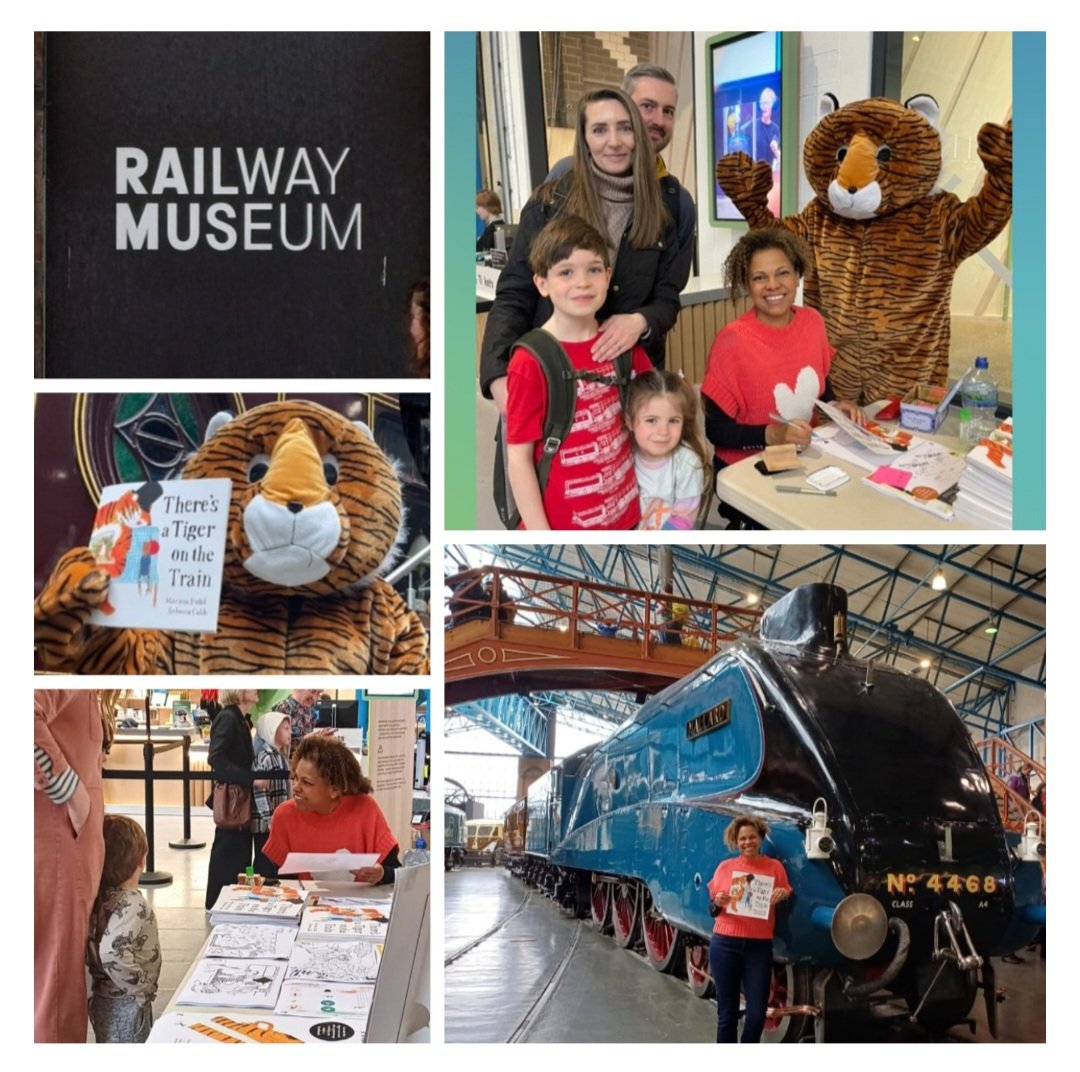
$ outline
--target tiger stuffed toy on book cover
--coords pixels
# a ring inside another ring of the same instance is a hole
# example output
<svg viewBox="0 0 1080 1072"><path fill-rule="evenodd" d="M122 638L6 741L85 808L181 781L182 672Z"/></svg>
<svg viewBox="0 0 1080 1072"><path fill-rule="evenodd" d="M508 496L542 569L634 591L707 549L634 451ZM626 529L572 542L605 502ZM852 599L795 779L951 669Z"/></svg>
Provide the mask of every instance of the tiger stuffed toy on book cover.
<svg viewBox="0 0 1080 1072"><path fill-rule="evenodd" d="M835 355L829 377L837 398L862 403L903 395L916 384L945 384L949 360L951 287L958 264L990 243L1006 226L1012 211L1012 124L985 123L978 132L977 149L986 171L980 191L966 200L936 187L942 172L942 145L937 129L938 105L925 94L903 103L876 97L839 108L830 94L822 104L823 116L805 140L802 163L816 198L797 214L778 221L808 243L814 264L804 283L804 302L822 313ZM754 229L778 224L766 204L773 179L769 164L752 162L744 153L732 153L716 162L716 181Z"/></svg>
<svg viewBox="0 0 1080 1072"><path fill-rule="evenodd" d="M229 673L415 674L428 672L428 637L421 621L383 576L396 556L403 529L402 487L393 465L364 426L312 401L288 400L258 406L237 417L220 413L209 422L204 441L182 470L185 478L229 478L233 483L217 632L209 633L104 628L88 624L91 611L106 601L111 577L88 547L75 547L63 555L35 601L35 646L42 665L49 670L92 674Z"/></svg>

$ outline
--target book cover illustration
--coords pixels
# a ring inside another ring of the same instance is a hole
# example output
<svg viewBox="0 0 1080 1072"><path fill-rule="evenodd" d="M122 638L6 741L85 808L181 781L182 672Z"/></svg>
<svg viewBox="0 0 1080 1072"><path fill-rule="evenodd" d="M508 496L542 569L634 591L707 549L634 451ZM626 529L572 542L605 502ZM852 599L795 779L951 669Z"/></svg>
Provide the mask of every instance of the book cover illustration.
<svg viewBox="0 0 1080 1072"><path fill-rule="evenodd" d="M277 922L295 925L299 920L306 896L305 891L293 886L283 884L275 887L259 887L235 886L223 888L216 903L211 910L211 923L216 925L225 922Z"/></svg>
<svg viewBox="0 0 1080 1072"><path fill-rule="evenodd" d="M176 1003L184 1005L217 1006L248 1008L275 1008L286 967L285 962L266 959L247 960L207 958L196 962L184 987L176 996Z"/></svg>
<svg viewBox="0 0 1080 1072"><path fill-rule="evenodd" d="M286 981L305 980L350 983L366 983L375 981L383 953L383 943L353 940L343 941L296 942L286 971Z"/></svg>
<svg viewBox="0 0 1080 1072"><path fill-rule="evenodd" d="M221 957L239 959L251 959L264 958L288 960L293 950L295 932L292 928L264 926L259 924L223 923L213 927L205 953L205 957Z"/></svg>
<svg viewBox="0 0 1080 1072"><path fill-rule="evenodd" d="M111 578L105 602L91 614L91 624L120 628L161 628L197 632L216 631L223 569L231 484L229 479L205 479L110 485L103 488L88 544L96 565Z"/></svg>
<svg viewBox="0 0 1080 1072"><path fill-rule="evenodd" d="M183 1011L176 1011L165 1014L156 1020L147 1041L151 1043L270 1044L290 1044L320 1042L361 1042L365 1039L362 1027L354 1022L321 1018L292 1017L260 1012L257 1018L234 1018L223 1015L209 1015Z"/></svg>
<svg viewBox="0 0 1080 1072"><path fill-rule="evenodd" d="M344 984L304 980L288 980L282 983L276 1010L279 1014L311 1017L316 1016L331 1016L367 1022L374 992L374 984Z"/></svg>
<svg viewBox="0 0 1080 1072"><path fill-rule="evenodd" d="M774 883L773 877L749 872L733 871L729 892L731 899L725 910L729 913L749 918L768 919Z"/></svg>
<svg viewBox="0 0 1080 1072"><path fill-rule="evenodd" d="M941 444L921 439L907 453L897 456L887 465L880 466L862 480L868 486L902 500L947 520L952 520L959 481L964 469L964 457Z"/></svg>

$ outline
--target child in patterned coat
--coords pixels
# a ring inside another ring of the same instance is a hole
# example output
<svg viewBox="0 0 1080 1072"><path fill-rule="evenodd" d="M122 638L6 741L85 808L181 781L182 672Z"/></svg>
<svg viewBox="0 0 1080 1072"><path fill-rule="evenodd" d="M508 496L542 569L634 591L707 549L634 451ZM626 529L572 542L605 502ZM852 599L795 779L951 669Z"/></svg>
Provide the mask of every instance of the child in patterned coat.
<svg viewBox="0 0 1080 1072"><path fill-rule="evenodd" d="M92 983L89 1012L97 1042L146 1042L153 1021L152 1003L156 995L161 965L161 955L155 914L137 887L148 849L146 837L138 823L122 814L104 816L105 861L98 895L92 911L86 957Z"/></svg>

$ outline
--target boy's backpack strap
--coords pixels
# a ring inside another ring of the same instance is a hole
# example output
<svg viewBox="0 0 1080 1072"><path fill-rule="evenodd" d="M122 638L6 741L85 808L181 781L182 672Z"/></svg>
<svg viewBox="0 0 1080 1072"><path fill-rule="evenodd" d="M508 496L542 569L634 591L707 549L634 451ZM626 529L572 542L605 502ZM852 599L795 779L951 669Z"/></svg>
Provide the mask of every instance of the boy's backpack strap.
<svg viewBox="0 0 1080 1072"><path fill-rule="evenodd" d="M541 456L537 463L537 478L542 492L545 488L552 461L572 426L577 395L574 371L562 346L549 332L538 328L527 333L514 345L525 349L535 357L545 375L548 391L548 405L542 434L544 438Z"/></svg>

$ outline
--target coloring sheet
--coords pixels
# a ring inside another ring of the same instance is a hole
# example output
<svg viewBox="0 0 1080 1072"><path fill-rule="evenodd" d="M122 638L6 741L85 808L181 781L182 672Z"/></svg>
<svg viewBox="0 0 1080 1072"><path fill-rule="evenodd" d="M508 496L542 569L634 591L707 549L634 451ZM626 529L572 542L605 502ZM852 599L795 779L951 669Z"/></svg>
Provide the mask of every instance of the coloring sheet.
<svg viewBox="0 0 1080 1072"><path fill-rule="evenodd" d="M211 934L205 953L205 957L223 957L241 959L267 958L288 960L292 952L296 931L290 927L265 926L260 924L224 923L215 927Z"/></svg>
<svg viewBox="0 0 1080 1072"><path fill-rule="evenodd" d="M371 1005L374 992L374 984L346 984L298 980L290 980L282 984L276 1010L279 1014L311 1017L330 1016L366 1021Z"/></svg>
<svg viewBox="0 0 1080 1072"><path fill-rule="evenodd" d="M306 980L351 983L375 982L383 951L383 944L362 940L332 941L298 942L294 945L285 976L286 980Z"/></svg>
<svg viewBox="0 0 1080 1072"><path fill-rule="evenodd" d="M265 959L249 960L208 958L196 962L185 986L176 996L176 1003L185 1005L218 1006L246 1008L273 1008L276 1003L286 967L286 962Z"/></svg>

